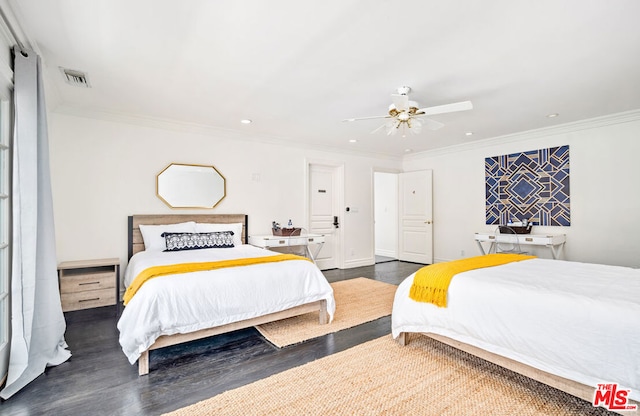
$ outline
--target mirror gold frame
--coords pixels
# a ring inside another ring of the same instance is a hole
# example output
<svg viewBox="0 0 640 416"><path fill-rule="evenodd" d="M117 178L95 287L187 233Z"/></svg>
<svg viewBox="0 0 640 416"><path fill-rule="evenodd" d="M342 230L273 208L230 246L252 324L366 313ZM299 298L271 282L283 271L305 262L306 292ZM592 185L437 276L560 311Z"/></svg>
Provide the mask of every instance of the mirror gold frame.
<svg viewBox="0 0 640 416"><path fill-rule="evenodd" d="M226 180L214 166L171 163L156 176L156 195L171 208L213 208L221 202L226 196Z"/></svg>

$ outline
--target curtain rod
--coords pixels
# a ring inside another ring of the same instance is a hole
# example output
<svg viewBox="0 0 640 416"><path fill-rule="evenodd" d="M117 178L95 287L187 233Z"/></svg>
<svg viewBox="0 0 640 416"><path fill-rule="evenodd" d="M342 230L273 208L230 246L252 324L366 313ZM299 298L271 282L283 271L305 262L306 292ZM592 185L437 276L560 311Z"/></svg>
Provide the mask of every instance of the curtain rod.
<svg viewBox="0 0 640 416"><path fill-rule="evenodd" d="M1 6L0 9L0 16L5 25L8 29L15 43L16 43L20 50L23 55L27 53L25 48L24 46L17 35L13 27L7 17Z"/></svg>

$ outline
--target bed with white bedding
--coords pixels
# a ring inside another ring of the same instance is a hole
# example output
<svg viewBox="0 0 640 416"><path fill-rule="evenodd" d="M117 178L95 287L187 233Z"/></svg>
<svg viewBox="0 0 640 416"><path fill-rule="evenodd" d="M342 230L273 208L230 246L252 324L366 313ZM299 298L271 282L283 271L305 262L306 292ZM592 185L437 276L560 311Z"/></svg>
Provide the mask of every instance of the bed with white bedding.
<svg viewBox="0 0 640 416"><path fill-rule="evenodd" d="M138 359L139 374L146 374L149 370L149 351L158 348L319 310L321 324L332 320L335 307L332 288L316 265L304 259L292 259L281 261L157 276L146 281L128 301L119 321L120 341L123 351L133 365ZM168 252L157 249L140 250L140 241L146 241L151 246L149 238L143 239L138 226L147 223L162 224L160 230L170 228L164 226L173 222L188 224L183 220L192 218L203 224L207 221L236 221L238 216L200 216L165 215L159 216L130 217L130 229L137 229L139 236L131 236L130 251L134 252L126 269L124 279L125 287L129 287L140 273L152 267L173 265L198 264L237 259L277 256L283 255L241 243L246 240L246 232L236 230L236 234L244 233L243 238L232 247L200 249ZM187 225L170 230L184 231ZM244 225L241 229L246 230L246 219L243 215ZM229 228L222 224L221 229Z"/></svg>
<svg viewBox="0 0 640 416"><path fill-rule="evenodd" d="M637 402L640 398L640 269L536 258L507 264L468 271L455 275L448 288L446 308L413 300L408 296L415 275L410 276L400 284L395 296L392 314L392 335L402 343L406 342L406 334L417 333L424 334L521 373L589 401L593 400L595 387L601 383L618 383L620 389L630 389L629 398Z"/></svg>

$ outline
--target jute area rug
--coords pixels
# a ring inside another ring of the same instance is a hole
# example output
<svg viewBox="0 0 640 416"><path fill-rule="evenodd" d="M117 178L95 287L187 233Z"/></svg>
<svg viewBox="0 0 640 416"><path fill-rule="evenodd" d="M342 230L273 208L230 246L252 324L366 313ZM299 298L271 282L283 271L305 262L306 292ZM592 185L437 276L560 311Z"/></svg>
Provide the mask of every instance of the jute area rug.
<svg viewBox="0 0 640 416"><path fill-rule="evenodd" d="M383 282L361 277L332 283L336 305L336 310L333 321L329 324L319 325L319 317L317 312L286 319L262 325L256 327L261 334L274 345L282 347L294 344L330 333L335 332L390 315L392 311L393 300L397 286Z"/></svg>
<svg viewBox="0 0 640 416"><path fill-rule="evenodd" d="M607 414L604 409L592 407L589 403L423 336L413 336L408 346L400 346L389 335L236 389L173 412L170 416L216 415L426 415L569 415Z"/></svg>

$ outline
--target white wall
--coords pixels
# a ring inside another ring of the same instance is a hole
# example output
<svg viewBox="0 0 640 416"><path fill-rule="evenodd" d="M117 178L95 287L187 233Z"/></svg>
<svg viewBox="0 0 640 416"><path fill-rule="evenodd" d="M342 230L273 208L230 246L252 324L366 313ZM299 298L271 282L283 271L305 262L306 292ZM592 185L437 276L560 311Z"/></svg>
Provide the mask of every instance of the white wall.
<svg viewBox="0 0 640 416"><path fill-rule="evenodd" d="M566 233L568 239L564 254L565 259L640 267L640 196L637 185L640 178L640 111L470 144L406 157L404 162L254 142L173 129L161 129L122 122L99 120L56 113L49 116L52 178L58 261L118 256L126 263L126 217L131 214L179 212L248 213L250 234L268 233L271 220L283 222L291 218L295 224L305 225L305 164L307 160L324 160L345 163L345 206L358 207L358 212L340 212L343 232L345 268L373 263L373 171L433 169L434 203L434 260L441 261L479 254L473 238L474 232L493 231L495 227L484 225L484 157L569 144L571 160L571 227L535 227L535 233ZM172 162L214 165L227 179L228 196L213 210L171 210L155 194L155 175ZM549 258L548 252L539 250L535 254ZM260 183L252 180L254 172L260 175Z"/></svg>
<svg viewBox="0 0 640 416"><path fill-rule="evenodd" d="M433 169L434 203L434 258L436 262L480 254L473 238L475 232L494 232L495 226L485 225L484 159L488 157L562 145L570 145L571 227L534 227L533 233L564 233L568 235L563 257L568 260L640 267L640 161L640 110L602 118L465 145L406 157L403 166L404 170ZM534 253L546 258L551 257L545 249L536 249Z"/></svg>
<svg viewBox="0 0 640 416"><path fill-rule="evenodd" d="M124 266L127 254L127 216L135 214L184 213L245 213L249 215L249 234L270 233L270 223L274 220L284 224L290 217L294 224L306 226L305 209L305 165L308 160L322 160L345 163L345 206L359 206L358 213L340 213L345 245L344 250L345 268L374 263L373 236L372 186L374 167L392 170L400 170L400 160L363 157L341 153L282 146L251 141L241 141L221 133L214 135L180 129L157 128L118 121L108 121L51 112L49 119L52 182L58 261L111 257L119 257ZM214 165L227 180L227 197L211 210L171 209L156 196L155 176L171 162L193 164ZM255 174L259 174L259 182L255 180Z"/></svg>
<svg viewBox="0 0 640 416"><path fill-rule="evenodd" d="M379 172L375 172L374 177L374 195L375 239L375 254L378 255L396 258L398 257L398 175L393 173Z"/></svg>

